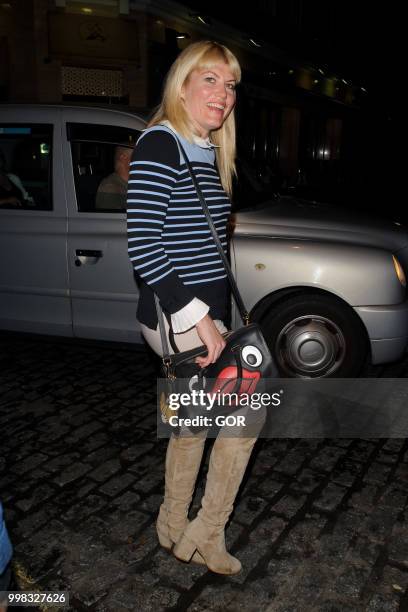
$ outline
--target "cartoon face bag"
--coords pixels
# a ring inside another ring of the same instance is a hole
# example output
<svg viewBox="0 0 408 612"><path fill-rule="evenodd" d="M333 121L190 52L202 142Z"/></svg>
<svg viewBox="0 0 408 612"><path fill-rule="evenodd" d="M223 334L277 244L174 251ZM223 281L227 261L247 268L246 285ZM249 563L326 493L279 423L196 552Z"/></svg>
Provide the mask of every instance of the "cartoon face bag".
<svg viewBox="0 0 408 612"><path fill-rule="evenodd" d="M226 345L217 361L205 368L200 368L195 362L195 357L205 355L207 351L205 345L191 350L170 355L164 364L164 374L168 382L166 394L161 398L161 407L162 419L165 423L175 412L168 407L166 400L170 393L190 393L194 391L203 391L206 397L218 394L218 398L226 395L230 397L235 395L236 401L229 402L229 411L238 408L240 397L244 394L248 396L264 390L265 379L276 378L278 374L267 345L259 326L255 323L251 323L234 331L223 334L226 341ZM183 414L191 417L196 415L198 411L184 409Z"/></svg>

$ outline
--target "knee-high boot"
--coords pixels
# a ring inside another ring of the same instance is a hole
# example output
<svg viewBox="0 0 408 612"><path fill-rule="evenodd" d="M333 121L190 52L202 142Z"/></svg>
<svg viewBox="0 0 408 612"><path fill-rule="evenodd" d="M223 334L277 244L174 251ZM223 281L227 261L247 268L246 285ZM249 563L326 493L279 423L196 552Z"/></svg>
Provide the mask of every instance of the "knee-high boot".
<svg viewBox="0 0 408 612"><path fill-rule="evenodd" d="M187 524L189 507L191 503L196 481L202 458L205 441L205 434L187 437L178 437L172 436L169 441L166 455L165 474L165 492L164 499L161 505L156 525L159 542L165 549L170 550L178 540ZM192 560L197 563L205 563L197 553Z"/></svg>
<svg viewBox="0 0 408 612"><path fill-rule="evenodd" d="M179 560L188 561L197 550L203 558L209 569L217 573L230 575L238 573L241 569L240 561L228 553L225 546L224 528L233 509L233 504L246 469L256 438L233 438L218 436L214 444L211 454L205 492L202 500L202 504L196 518L188 524L172 552Z"/></svg>

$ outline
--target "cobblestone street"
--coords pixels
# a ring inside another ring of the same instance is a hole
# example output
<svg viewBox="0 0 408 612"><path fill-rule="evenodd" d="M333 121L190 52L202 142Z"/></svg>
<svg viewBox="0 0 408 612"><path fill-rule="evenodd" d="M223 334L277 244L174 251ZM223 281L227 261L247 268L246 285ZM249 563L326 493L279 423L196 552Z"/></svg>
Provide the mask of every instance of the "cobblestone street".
<svg viewBox="0 0 408 612"><path fill-rule="evenodd" d="M36 582L32 589L70 591L70 610L111 612L171 610L249 612L389 612L408 610L408 442L404 439L282 439L258 441L226 533L228 548L243 562L243 572L233 577L221 577L203 567L179 562L158 546L154 523L163 492L164 460L167 441L156 439L156 372L153 360L143 348L1 334L0 459L0 493L11 538L14 542L16 567ZM408 365L403 361L391 366L366 369L366 377L407 377ZM200 485L190 514L196 513L203 490Z"/></svg>

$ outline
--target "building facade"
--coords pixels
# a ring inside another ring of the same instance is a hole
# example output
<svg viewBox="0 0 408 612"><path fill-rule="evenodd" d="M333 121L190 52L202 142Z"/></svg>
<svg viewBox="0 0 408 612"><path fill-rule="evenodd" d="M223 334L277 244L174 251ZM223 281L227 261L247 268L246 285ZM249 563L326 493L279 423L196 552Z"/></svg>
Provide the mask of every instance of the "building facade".
<svg viewBox="0 0 408 612"><path fill-rule="evenodd" d="M180 50L192 42L203 38L216 40L229 46L237 56L243 69L243 83L239 90L237 107L239 163L249 193L254 190L261 196L283 182L287 186L321 184L336 185L344 179L345 160L354 147L354 124L362 93L345 80L308 63L226 24L170 0L11 0L0 3L0 102L63 103L103 105L134 111L147 116L158 102L165 74ZM299 17L294 11L293 20Z"/></svg>

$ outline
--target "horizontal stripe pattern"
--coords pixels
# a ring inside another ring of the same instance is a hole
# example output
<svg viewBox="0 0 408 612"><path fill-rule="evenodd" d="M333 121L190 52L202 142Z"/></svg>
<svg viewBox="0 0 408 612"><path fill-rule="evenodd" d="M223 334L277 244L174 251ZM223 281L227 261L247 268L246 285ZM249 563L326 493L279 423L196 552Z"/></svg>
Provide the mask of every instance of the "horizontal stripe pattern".
<svg viewBox="0 0 408 612"><path fill-rule="evenodd" d="M207 284L227 277L225 271L186 165L177 159L174 166L156 163L149 160L131 162L128 192L128 234L129 256L136 271L152 287L168 275L175 271L185 285ZM225 250L227 246L226 233L227 222L230 212L230 201L222 187L217 171L212 163L192 161L193 170L204 195L218 234Z"/></svg>

